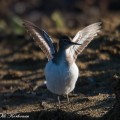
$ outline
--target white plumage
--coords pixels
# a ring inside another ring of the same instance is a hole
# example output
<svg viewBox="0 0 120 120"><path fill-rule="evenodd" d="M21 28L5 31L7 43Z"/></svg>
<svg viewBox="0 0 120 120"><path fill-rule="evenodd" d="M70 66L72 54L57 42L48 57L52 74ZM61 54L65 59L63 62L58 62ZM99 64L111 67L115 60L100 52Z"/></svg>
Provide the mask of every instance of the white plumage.
<svg viewBox="0 0 120 120"><path fill-rule="evenodd" d="M62 59L59 64L60 65L56 64L51 60L46 64L45 71L45 75L47 83L47 87L51 92L59 95L63 95L64 93L64 95L70 93L75 87L76 82L78 78L79 72L77 65L76 65L74 61L71 65L70 63L70 65L66 64L66 60L64 59L65 57L63 56L63 59L61 58Z"/></svg>

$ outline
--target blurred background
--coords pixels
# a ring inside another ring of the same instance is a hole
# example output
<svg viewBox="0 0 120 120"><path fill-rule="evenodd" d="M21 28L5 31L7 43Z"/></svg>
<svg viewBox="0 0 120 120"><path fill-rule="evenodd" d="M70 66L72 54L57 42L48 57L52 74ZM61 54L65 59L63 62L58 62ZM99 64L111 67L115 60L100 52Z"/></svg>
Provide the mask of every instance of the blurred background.
<svg viewBox="0 0 120 120"><path fill-rule="evenodd" d="M25 19L33 22L46 29L51 29L55 28L60 29L76 29L80 27L94 22L99 21L110 15L111 13L116 14L118 13L119 15L120 5L120 1L118 0L60 0L62 1L56 0L50 0L52 1L46 0L31 0L27 1L21 0L14 0L8 1L4 0L0 0L0 6L1 4L0 11L0 34L4 35L5 33L10 34L12 33L21 34L23 33L23 29L21 27L22 19ZM114 18L114 16L110 17L112 18L108 18L111 20L111 23Z"/></svg>
<svg viewBox="0 0 120 120"><path fill-rule="evenodd" d="M32 22L41 28L43 28L53 39L57 46L58 41L58 37L62 34L66 34L72 37L81 29L90 24L97 22L102 21L102 28L100 33L97 38L93 41L89 45L78 58L77 63L79 67L80 71L80 77L76 85L75 92L76 96L71 96L71 101L73 104L74 109L69 105L61 108L65 113L59 111L57 112L65 115L66 112L75 111L80 115L88 115L92 117L101 117L112 108L116 99L120 100L119 91L120 86L115 87L120 76L120 9L120 0L8 0L0 0L0 112L7 113L13 112L14 113L18 113L38 111L49 108L54 107L57 102L57 97L49 92L43 84L45 79L44 74L44 68L47 60L41 50L27 34L22 24L24 19ZM48 112L44 112L43 116L45 117ZM65 102L66 100L63 96L62 100ZM49 114L51 114L58 111L54 111ZM117 90L117 92L113 92Z"/></svg>

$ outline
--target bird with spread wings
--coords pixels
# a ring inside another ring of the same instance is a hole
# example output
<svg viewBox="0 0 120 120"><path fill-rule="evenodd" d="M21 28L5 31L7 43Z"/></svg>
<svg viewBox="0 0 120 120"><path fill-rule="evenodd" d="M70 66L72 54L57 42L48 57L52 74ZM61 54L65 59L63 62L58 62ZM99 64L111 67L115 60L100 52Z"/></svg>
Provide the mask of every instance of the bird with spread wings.
<svg viewBox="0 0 120 120"><path fill-rule="evenodd" d="M77 57L85 48L94 38L100 30L101 26L99 25L101 24L100 22L92 24L86 27L78 32L73 39L69 39L69 37L65 36L63 37L65 38L60 39L59 44L59 50L57 51L55 51L52 40L44 30L39 28L32 23L27 21L24 21L24 25L28 32L33 38L42 50L48 59L48 62L45 68L45 75L47 82L46 84L48 89L53 93L60 95L66 94L68 99L68 95L75 87L75 85L79 75L79 71L77 66L75 63L75 59L76 61ZM58 100L60 101L59 98ZM68 100L69 102L69 99Z"/></svg>
<svg viewBox="0 0 120 120"><path fill-rule="evenodd" d="M44 30L39 28L35 25L32 23L28 21L24 21L23 25L24 25L27 31L30 35L39 46L44 53L45 55L48 59L48 60L53 59L55 52L54 45L53 47L53 42L51 38ZM78 46L74 45L70 47L72 53L74 57L75 60L77 57L94 38L100 30L101 26L100 27L101 22L97 22L97 23L92 24L79 31L78 32L72 40L72 42L75 42L80 44L82 45Z"/></svg>

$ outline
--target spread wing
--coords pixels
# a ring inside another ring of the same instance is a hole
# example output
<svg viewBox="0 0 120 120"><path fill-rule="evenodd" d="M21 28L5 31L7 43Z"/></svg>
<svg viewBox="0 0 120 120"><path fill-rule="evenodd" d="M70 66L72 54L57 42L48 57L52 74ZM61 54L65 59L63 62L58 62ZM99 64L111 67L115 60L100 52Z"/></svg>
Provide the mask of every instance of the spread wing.
<svg viewBox="0 0 120 120"><path fill-rule="evenodd" d="M48 59L49 60L53 58L53 54L55 54L54 46L53 45L52 40L44 30L38 28L37 26L30 22L26 21L24 21L23 24L25 27L27 31L30 35L32 37L33 37L34 40L39 46L44 53Z"/></svg>
<svg viewBox="0 0 120 120"><path fill-rule="evenodd" d="M76 34L72 41L73 42L75 42L80 44L82 45L74 45L70 47L71 50L75 59L77 58L77 57L84 49L93 39L96 35L97 37L97 33L100 31L101 25L100 27L101 22L97 22L99 23L95 23L88 26L83 29Z"/></svg>

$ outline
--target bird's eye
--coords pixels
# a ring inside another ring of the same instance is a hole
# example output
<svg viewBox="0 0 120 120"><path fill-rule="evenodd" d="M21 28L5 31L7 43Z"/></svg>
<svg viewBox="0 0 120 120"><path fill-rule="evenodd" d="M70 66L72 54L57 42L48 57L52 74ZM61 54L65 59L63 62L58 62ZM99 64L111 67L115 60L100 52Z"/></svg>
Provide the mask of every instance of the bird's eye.
<svg viewBox="0 0 120 120"><path fill-rule="evenodd" d="M68 43L68 41L67 40L63 40L64 43Z"/></svg>

